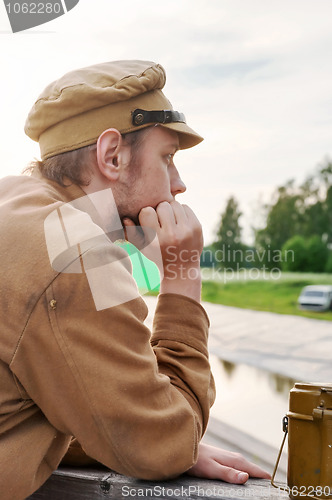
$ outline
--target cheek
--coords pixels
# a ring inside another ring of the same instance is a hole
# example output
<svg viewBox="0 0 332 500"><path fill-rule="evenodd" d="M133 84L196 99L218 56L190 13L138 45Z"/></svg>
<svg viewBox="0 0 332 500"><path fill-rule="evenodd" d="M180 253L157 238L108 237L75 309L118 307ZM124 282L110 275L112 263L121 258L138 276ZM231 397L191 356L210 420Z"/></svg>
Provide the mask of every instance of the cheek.
<svg viewBox="0 0 332 500"><path fill-rule="evenodd" d="M170 192L170 184L171 186L170 178L166 169L164 168L162 172L157 176L156 176L153 184L152 189L160 193Z"/></svg>
<svg viewBox="0 0 332 500"><path fill-rule="evenodd" d="M145 163L142 170L142 174L138 180L139 184L138 192L140 197L144 198L145 203L155 206L162 201L171 201L172 197L170 188L171 184L168 169L164 162L159 159L153 158L149 158L150 161Z"/></svg>

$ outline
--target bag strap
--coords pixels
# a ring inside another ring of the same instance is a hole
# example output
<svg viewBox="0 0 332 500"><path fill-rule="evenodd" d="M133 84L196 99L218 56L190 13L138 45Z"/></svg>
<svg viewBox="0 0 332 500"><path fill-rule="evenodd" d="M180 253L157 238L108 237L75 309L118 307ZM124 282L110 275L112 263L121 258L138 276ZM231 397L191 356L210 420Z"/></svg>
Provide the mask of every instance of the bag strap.
<svg viewBox="0 0 332 500"><path fill-rule="evenodd" d="M290 488L288 487L278 486L274 481L280 460L285 442L288 432L288 416L284 416L282 422L282 426L284 434L284 435L278 455L274 469L271 479L271 485L277 489L285 491L290 495ZM309 494L307 494L306 498L310 497L314 500L322 500L323 496L319 498L313 495Z"/></svg>
<svg viewBox="0 0 332 500"><path fill-rule="evenodd" d="M278 467L283 449L284 445L288 432L288 417L284 416L282 421L283 427L284 436L281 445L276 462L273 473L271 479L271 485L276 488L281 489L288 492L287 488L281 487L275 484L274 481L275 477Z"/></svg>

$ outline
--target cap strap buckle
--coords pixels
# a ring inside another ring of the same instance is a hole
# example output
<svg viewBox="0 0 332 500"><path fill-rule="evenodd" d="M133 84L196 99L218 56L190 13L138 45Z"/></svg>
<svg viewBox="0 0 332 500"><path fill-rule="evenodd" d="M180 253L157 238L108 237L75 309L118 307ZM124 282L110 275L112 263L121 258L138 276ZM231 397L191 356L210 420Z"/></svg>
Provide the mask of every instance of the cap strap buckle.
<svg viewBox="0 0 332 500"><path fill-rule="evenodd" d="M177 111L169 110L160 110L148 111L140 109L136 109L136 110L132 112L132 123L136 126L140 126L144 124L153 123L159 123L163 124L168 123L179 122L186 123L184 114Z"/></svg>

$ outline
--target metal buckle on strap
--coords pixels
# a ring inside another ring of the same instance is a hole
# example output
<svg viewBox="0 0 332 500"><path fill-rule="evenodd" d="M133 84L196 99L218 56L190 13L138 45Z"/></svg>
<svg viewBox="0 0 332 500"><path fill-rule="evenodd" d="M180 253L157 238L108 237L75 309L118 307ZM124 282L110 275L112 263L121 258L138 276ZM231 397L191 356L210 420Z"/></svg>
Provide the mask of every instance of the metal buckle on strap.
<svg viewBox="0 0 332 500"><path fill-rule="evenodd" d="M162 123L160 124L179 122L186 123L184 114L177 111L169 110L162 110L148 111L140 109L136 109L136 110L132 112L132 123L136 126L140 126L144 124L153 123Z"/></svg>

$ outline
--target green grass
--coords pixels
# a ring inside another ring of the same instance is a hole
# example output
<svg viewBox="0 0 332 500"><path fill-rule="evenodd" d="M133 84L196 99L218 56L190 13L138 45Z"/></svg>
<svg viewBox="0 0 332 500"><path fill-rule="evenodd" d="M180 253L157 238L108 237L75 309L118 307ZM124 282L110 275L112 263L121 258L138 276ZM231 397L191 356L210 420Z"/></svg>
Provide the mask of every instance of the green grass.
<svg viewBox="0 0 332 500"><path fill-rule="evenodd" d="M322 319L332 321L332 311L322 312L303 311L298 309L297 304L297 300L301 290L304 286L314 284L332 284L332 275L328 275L292 273L282 274L278 280L267 279L265 280L245 279L219 280L204 280L202 288L202 299L209 302L237 307L283 314L289 314L318 319Z"/></svg>
<svg viewBox="0 0 332 500"><path fill-rule="evenodd" d="M214 269L202 268L202 299L209 302L231 306L256 310L295 315L312 318L332 321L332 311L325 312L303 311L298 309L297 300L303 287L307 285L318 284L332 284L332 274L302 273L277 273L271 274L268 270L264 273L260 271L250 274L249 270L237 273L219 271ZM150 285L147 291L146 277L141 276L137 270L140 266L135 267L134 261L134 276L142 293L152 295L158 295L158 287L152 291ZM145 265L149 278L149 285L159 282L155 275L150 273L154 270Z"/></svg>

